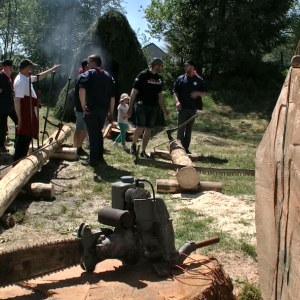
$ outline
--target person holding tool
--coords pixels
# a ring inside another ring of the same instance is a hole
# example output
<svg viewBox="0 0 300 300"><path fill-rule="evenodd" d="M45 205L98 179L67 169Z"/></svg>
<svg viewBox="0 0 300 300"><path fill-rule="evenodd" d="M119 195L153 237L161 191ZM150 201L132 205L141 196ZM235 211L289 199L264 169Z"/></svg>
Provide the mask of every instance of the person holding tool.
<svg viewBox="0 0 300 300"><path fill-rule="evenodd" d="M15 152L13 160L16 161L27 155L29 148L30 143L32 138L37 139L38 137L38 128L37 124L39 120L37 118L37 106L41 104L37 100L37 96L34 89L32 84L29 89L29 83L37 80L37 76L30 76L31 73L35 64L31 60L27 59L22 59L19 64L19 73L14 81L14 86L15 96L14 103L15 109L18 119L18 127L17 125L18 135L16 141L15 148ZM40 80L44 78L49 73L58 69L60 65L55 65L49 69L38 74Z"/></svg>

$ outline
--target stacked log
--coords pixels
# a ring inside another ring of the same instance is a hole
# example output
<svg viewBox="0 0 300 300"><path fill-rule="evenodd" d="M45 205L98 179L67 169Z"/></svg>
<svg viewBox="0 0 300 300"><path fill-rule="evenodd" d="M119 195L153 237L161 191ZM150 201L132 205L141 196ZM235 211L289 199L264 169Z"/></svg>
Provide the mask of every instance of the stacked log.
<svg viewBox="0 0 300 300"><path fill-rule="evenodd" d="M0 218L5 211L13 201L29 180L48 160L51 154L60 147L64 141L71 133L71 129L67 126L63 126L56 141L55 138L57 131L53 133L49 139L45 143L45 147L36 152L20 161L1 179L0 184Z"/></svg>
<svg viewBox="0 0 300 300"><path fill-rule="evenodd" d="M171 159L174 164L182 165L185 166L177 170L176 177L178 183L182 188L187 189L191 189L196 187L199 183L199 175L198 171L194 168L194 164L193 163L187 154L184 148L179 140L173 140L169 142L169 147Z"/></svg>

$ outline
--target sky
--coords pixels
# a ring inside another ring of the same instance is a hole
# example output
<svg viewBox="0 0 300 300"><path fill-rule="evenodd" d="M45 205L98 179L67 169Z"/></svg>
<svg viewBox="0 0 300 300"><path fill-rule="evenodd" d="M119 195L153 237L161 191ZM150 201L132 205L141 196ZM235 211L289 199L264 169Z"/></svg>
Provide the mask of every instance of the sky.
<svg viewBox="0 0 300 300"><path fill-rule="evenodd" d="M151 37L145 32L148 28L147 24L148 24L147 20L144 18L144 14L141 10L140 6L142 6L144 10L151 2L151 0L126 0L127 3L124 6L127 13L126 16L132 28L136 33L139 28L139 33L145 33L147 37ZM164 44L163 40L159 40L151 38L152 39L148 42L150 43L154 43L159 47L164 50Z"/></svg>

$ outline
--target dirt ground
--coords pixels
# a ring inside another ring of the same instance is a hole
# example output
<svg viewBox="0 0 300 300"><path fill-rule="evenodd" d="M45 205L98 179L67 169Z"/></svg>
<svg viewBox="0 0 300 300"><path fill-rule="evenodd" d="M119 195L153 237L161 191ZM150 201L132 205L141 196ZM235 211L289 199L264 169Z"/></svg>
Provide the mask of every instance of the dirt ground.
<svg viewBox="0 0 300 300"><path fill-rule="evenodd" d="M83 177L85 172L85 167L78 162L62 162L52 161L42 168L44 169L35 175L39 180L47 182L50 178L55 187L59 200L49 201L15 200L13 206L25 211L24 219L26 222L19 224L12 228L6 229L0 226L0 253L4 251L29 245L45 242L45 237L49 241L59 240L76 236L79 225L83 222L87 222L93 226L97 226L97 217L95 213L98 209L109 204L99 196L94 196L92 201L86 201L78 205L78 199L75 193L69 193L81 184L78 179ZM175 212L185 207L195 210L199 210L206 215L212 217L216 220L218 226L225 232L237 238L244 236L249 237L249 243L254 246L256 245L255 234L255 224L254 220L255 210L255 205L254 196L244 196L236 197L228 196L215 192L205 192L194 195L180 194L169 196L181 201L174 209ZM240 288L247 280L252 283L258 283L257 264L256 260L238 251L225 252L219 251L215 253L210 253L210 256L217 258L231 278L234 284L235 290L235 295L239 293ZM9 161L12 158L8 155L2 155L1 159ZM68 218L62 211L67 207L69 213ZM88 182L91 178L87 176L85 180ZM92 193L92 190L86 193Z"/></svg>

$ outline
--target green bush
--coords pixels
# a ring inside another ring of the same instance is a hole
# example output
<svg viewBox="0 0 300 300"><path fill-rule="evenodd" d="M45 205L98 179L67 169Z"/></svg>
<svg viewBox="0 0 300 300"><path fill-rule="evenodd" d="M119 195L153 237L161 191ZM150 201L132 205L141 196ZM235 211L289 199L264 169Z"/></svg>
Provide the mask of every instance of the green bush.
<svg viewBox="0 0 300 300"><path fill-rule="evenodd" d="M261 294L261 292L259 286L251 284L247 282L244 287L241 294L239 295L238 300L263 300Z"/></svg>

